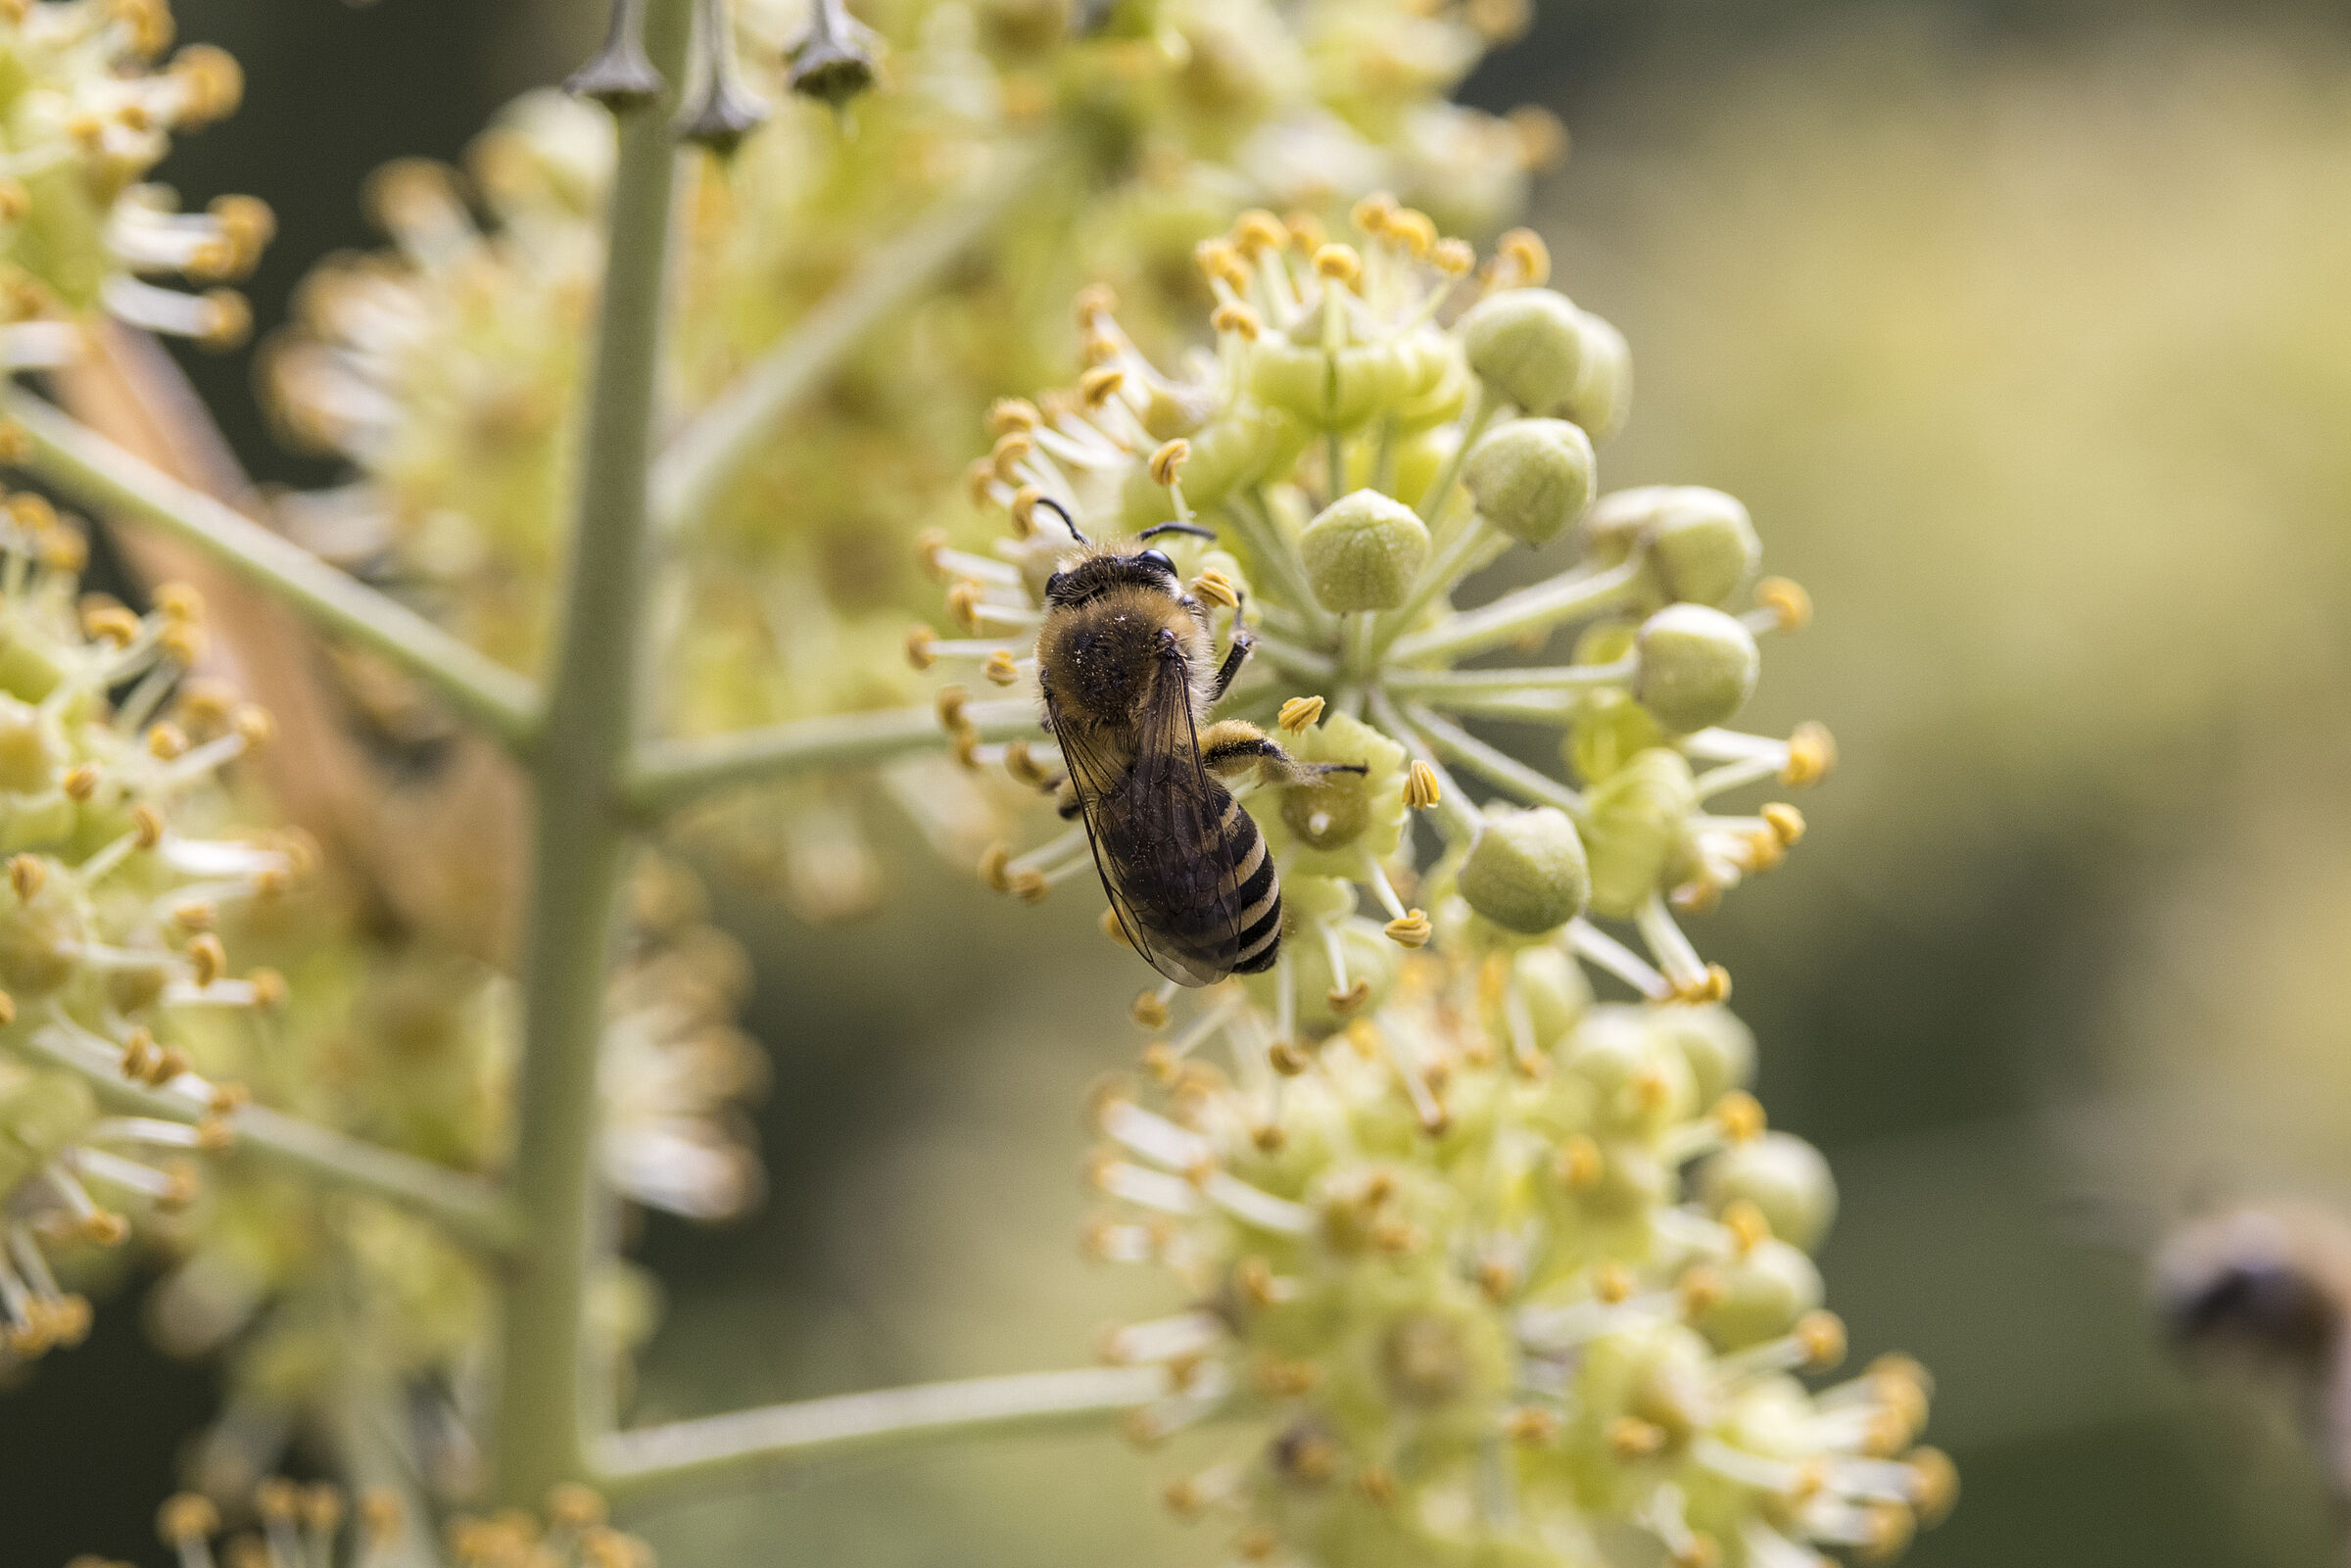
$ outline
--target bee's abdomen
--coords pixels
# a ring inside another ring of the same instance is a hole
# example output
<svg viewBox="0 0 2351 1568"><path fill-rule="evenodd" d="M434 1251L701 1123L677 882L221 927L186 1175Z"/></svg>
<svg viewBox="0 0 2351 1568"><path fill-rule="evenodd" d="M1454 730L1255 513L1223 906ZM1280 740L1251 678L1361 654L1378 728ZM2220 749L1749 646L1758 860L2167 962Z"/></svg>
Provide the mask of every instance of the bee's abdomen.
<svg viewBox="0 0 2351 1568"><path fill-rule="evenodd" d="M1238 948L1232 966L1238 973L1260 973L1271 967L1277 955L1282 922L1281 898L1275 869L1256 823L1235 801L1228 805L1225 846L1233 853L1235 904L1237 908Z"/></svg>

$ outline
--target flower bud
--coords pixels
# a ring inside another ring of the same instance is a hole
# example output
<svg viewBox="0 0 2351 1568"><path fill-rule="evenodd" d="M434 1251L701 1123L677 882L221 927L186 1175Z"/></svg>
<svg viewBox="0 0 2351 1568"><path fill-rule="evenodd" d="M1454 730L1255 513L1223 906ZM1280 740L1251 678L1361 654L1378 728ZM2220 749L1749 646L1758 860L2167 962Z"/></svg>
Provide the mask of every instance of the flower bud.
<svg viewBox="0 0 2351 1568"><path fill-rule="evenodd" d="M10 1069L0 1075L0 1195L10 1194L75 1139L97 1118L98 1110L93 1093L79 1079L61 1073Z"/></svg>
<svg viewBox="0 0 2351 1568"><path fill-rule="evenodd" d="M1697 1325L1721 1351L1732 1352L1786 1335L1806 1312L1819 1307L1825 1294L1822 1279L1811 1259L1798 1248L1775 1238L1766 1238L1720 1267L1721 1292L1698 1316Z"/></svg>
<svg viewBox="0 0 2351 1568"><path fill-rule="evenodd" d="M1654 486L1613 493L1594 503L1585 526L1593 557L1602 564L1615 564L1646 542L1648 573L1660 599L1720 606L1751 579L1760 561L1760 545L1746 507L1731 496L1702 487Z"/></svg>
<svg viewBox="0 0 2351 1568"><path fill-rule="evenodd" d="M1252 349L1249 389L1258 400L1320 431L1352 430L1416 393L1425 370L1420 356L1391 343L1347 345L1327 352L1318 344L1300 344L1276 332L1264 337ZM1301 326L1319 332L1319 319L1309 314Z"/></svg>
<svg viewBox="0 0 2351 1568"><path fill-rule="evenodd" d="M1541 546L1559 535L1582 513L1590 500L1594 480L1594 457L1589 438L1573 424L1551 418L1523 418L1505 423L1483 437L1467 458L1463 479L1480 513L1490 522L1524 545Z"/></svg>
<svg viewBox="0 0 2351 1568"><path fill-rule="evenodd" d="M1693 1115L1699 1104L1687 1060L1649 1026L1648 1009L1611 1005L1593 1009L1576 1028L1567 1045L1563 1066L1591 1086L1596 1131L1650 1139Z"/></svg>
<svg viewBox="0 0 2351 1568"><path fill-rule="evenodd" d="M1558 808L1540 807L1489 815L1458 877L1459 892L1474 911L1506 929L1531 935L1553 930L1582 912L1589 896L1590 877L1584 846L1573 823Z"/></svg>
<svg viewBox="0 0 2351 1568"><path fill-rule="evenodd" d="M1649 894L1656 890L1682 836L1686 820L1697 804L1695 785L1687 761L1672 748L1656 747L1638 753L1624 768L1594 785L1587 798L1585 837L1592 873L1592 910L1610 919L1629 919Z"/></svg>
<svg viewBox="0 0 2351 1568"><path fill-rule="evenodd" d="M1651 1017L1651 1029L1679 1049L1691 1069L1699 1105L1711 1106L1730 1090L1746 1087L1752 1079L1755 1062L1755 1046L1752 1033L1735 1015L1718 1005L1667 1007L1655 1010Z"/></svg>
<svg viewBox="0 0 2351 1568"><path fill-rule="evenodd" d="M1629 347L1621 332L1605 320L1587 311L1581 313L1583 359L1573 394L1560 412L1588 433L1594 443L1607 441L1621 428L1629 412L1632 384L1632 370Z"/></svg>
<svg viewBox="0 0 2351 1568"><path fill-rule="evenodd" d="M1534 415L1550 415L1568 405L1576 392L1584 361L1583 332L1577 309L1562 296L1546 288L1511 289L1488 297L1467 312L1461 323L1469 368L1479 377L1489 393Z"/></svg>
<svg viewBox="0 0 2351 1568"><path fill-rule="evenodd" d="M1730 1203L1745 1200L1761 1212L1775 1236L1805 1253L1816 1252L1834 1219L1839 1196L1826 1159L1809 1142L1791 1134L1773 1130L1748 1143L1735 1145L1707 1161L1699 1174L1699 1189L1709 1209L1719 1214Z"/></svg>
<svg viewBox="0 0 2351 1568"><path fill-rule="evenodd" d="M1524 1008L1535 1051L1548 1053L1565 1037L1592 1007L1592 990L1581 967L1556 945L1527 946L1509 956L1508 994L1515 996ZM1510 1010L1502 997L1495 997L1483 1012L1488 1034L1499 1040L1512 1040Z"/></svg>
<svg viewBox="0 0 2351 1568"><path fill-rule="evenodd" d="M1632 688L1632 695L1666 729L1685 734L1721 724L1733 716L1752 692L1759 673L1759 655L1751 633L1737 618L1701 604L1684 602L1667 605L1643 624L1636 644L1639 662Z"/></svg>
<svg viewBox="0 0 2351 1568"><path fill-rule="evenodd" d="M1429 547L1428 530L1411 508L1376 491L1365 489L1340 498L1310 522L1300 536L1300 548L1311 586L1322 607L1334 611L1384 610L1402 605L1426 560Z"/></svg>

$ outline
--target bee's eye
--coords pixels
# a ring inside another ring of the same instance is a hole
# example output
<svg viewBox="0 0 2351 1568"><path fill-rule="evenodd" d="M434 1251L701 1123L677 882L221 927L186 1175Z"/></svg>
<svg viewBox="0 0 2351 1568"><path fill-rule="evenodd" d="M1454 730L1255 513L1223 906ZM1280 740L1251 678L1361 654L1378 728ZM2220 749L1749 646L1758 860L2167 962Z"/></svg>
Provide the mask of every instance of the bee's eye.
<svg viewBox="0 0 2351 1568"><path fill-rule="evenodd" d="M1162 550L1155 548L1140 552L1138 559L1155 563L1173 575L1174 571L1174 564L1171 557Z"/></svg>

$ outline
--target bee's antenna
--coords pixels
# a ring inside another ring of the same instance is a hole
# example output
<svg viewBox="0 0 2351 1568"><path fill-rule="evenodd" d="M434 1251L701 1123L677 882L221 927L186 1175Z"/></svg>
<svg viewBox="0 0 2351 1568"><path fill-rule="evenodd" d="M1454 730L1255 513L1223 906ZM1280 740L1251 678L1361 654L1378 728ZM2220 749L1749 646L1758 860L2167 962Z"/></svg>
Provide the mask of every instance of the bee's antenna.
<svg viewBox="0 0 2351 1568"><path fill-rule="evenodd" d="M1089 546L1091 542L1080 531L1068 509L1059 501L1049 497L1039 497L1036 502L1038 506L1050 507L1061 519L1079 544Z"/></svg>
<svg viewBox="0 0 2351 1568"><path fill-rule="evenodd" d="M1135 536L1138 542L1148 540L1160 534L1172 532L1180 533L1214 542L1218 537L1213 529L1192 522L1170 521L1151 526Z"/></svg>

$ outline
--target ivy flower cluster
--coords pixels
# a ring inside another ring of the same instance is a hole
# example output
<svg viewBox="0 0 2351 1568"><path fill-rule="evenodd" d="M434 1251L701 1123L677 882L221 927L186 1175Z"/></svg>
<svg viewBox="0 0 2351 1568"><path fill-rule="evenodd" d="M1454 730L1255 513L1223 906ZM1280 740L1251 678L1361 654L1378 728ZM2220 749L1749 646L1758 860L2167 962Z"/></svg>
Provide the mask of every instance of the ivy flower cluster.
<svg viewBox="0 0 2351 1568"><path fill-rule="evenodd" d="M967 434L995 396L1037 383L1068 353L1069 325L1057 303L1088 275L1118 277L1157 336L1173 339L1195 312L1188 248L1251 200L1328 207L1385 181L1446 198L1457 220L1489 232L1517 212L1529 167L1559 154L1560 132L1540 114L1503 120L1445 103L1443 94L1489 46L1524 26L1521 7L1324 0L1302 8L1166 0L1110 6L1090 31L1064 5L906 1L863 11L749 0L731 9L723 70L727 153L689 171L664 425L680 437L654 481L673 576L662 606L664 723L684 736L910 704L922 693L888 653L928 591L903 554L918 520L956 516ZM264 381L281 428L353 462L353 484L288 501L288 527L327 556L379 574L475 645L521 669L543 659L574 467L578 394L612 152L608 120L594 105L541 93L512 105L469 159L481 222L453 175L410 163L385 171L372 193L393 253L325 263L305 290L295 328L270 346ZM729 863L774 882L803 918L840 919L872 907L883 879L864 822L868 776L782 782L747 810L717 801L697 819ZM940 845L968 856L988 802L953 773L912 762L880 770L881 792ZM723 453L694 440L696 426L786 382L797 386L755 447ZM845 73L872 85L845 107L856 134L792 90L831 92ZM817 354L803 375L796 347L863 312L877 324ZM762 124L744 122L754 100L776 108Z"/></svg>
<svg viewBox="0 0 2351 1568"><path fill-rule="evenodd" d="M45 1250L63 1244L118 1244L128 1232L121 1207L183 1206L194 1192L185 1153L225 1146L241 1089L199 1073L185 1035L203 1015L263 1013L283 1001L286 982L271 970L233 975L219 930L224 918L284 896L311 854L303 842L232 829L219 770L269 737L268 717L215 682L183 679L204 645L203 605L190 590L167 585L143 617L100 595L76 597L83 538L38 496L0 499L0 835L9 888L0 895L0 1355L24 1357L79 1337L87 1307L60 1289ZM152 1095L157 1115L103 1116L95 1088L115 1084Z"/></svg>
<svg viewBox="0 0 2351 1568"><path fill-rule="evenodd" d="M1110 1359L1164 1367L1166 1395L1137 1417L1144 1439L1235 1407L1271 1420L1271 1439L1170 1489L1178 1511L1225 1516L1241 1558L1342 1568L1392 1561L1805 1565L1825 1546L1893 1552L1951 1498L1949 1462L1911 1446L1926 1416L1926 1375L1898 1358L1817 1393L1801 1382L1845 1354L1810 1258L1835 1208L1826 1163L1802 1141L1769 1131L1746 1086L1753 1046L1681 922L1787 854L1804 824L1785 802L1732 814L1716 798L1764 784L1810 784L1834 762L1819 726L1778 739L1731 729L1758 675L1757 636L1801 625L1809 606L1795 583L1756 578L1760 546L1745 508L1716 491L1670 486L1597 496L1595 448L1625 416L1631 365L1620 335L1551 288L1541 241L1513 232L1484 264L1423 214L1377 195L1357 206L1351 242L1311 218L1253 212L1196 253L1214 295L1215 345L1169 372L1137 350L1106 290L1080 298L1085 367L1075 388L995 409L996 445L971 477L1012 526L986 554L923 541L960 635L917 628L912 662L1035 697L1044 583L1088 538L1109 547L1149 528L1223 644L1248 632L1255 655L1218 712L1271 725L1299 762L1345 766L1240 784L1283 887L1283 939L1271 970L1204 988L1179 1014L1172 981L1136 998L1146 1085L1105 1097L1092 1181L1114 1208L1088 1234L1097 1256L1169 1265L1188 1292L1182 1311L1108 1334ZM962 763L1050 792L1065 772L1050 738L984 741L961 682L938 704ZM1094 873L1081 824L1020 853L1000 843L980 864L993 886L1034 899ZM1572 549L1566 571L1468 607L1463 583L1517 546ZM1471 664L1505 648L1536 654L1558 631L1574 631L1564 663ZM1535 762L1478 732L1497 719L1549 736ZM1633 1004L1594 1004L1594 974L1630 988Z"/></svg>
<svg viewBox="0 0 2351 1568"><path fill-rule="evenodd" d="M406 1509L396 1495L380 1489L360 1494L355 1505L332 1484L302 1485L273 1476L251 1490L251 1528L221 1539L223 1522L219 1507L206 1496L182 1493L166 1500L157 1513L157 1533L185 1568L389 1568L412 1548ZM608 1526L603 1498L584 1486L562 1486L548 1498L544 1520L524 1510L508 1510L489 1519L458 1517L446 1530L449 1558L458 1568L651 1568L652 1554L642 1541ZM94 1557L82 1557L69 1568L124 1568Z"/></svg>
<svg viewBox="0 0 2351 1568"><path fill-rule="evenodd" d="M55 364L72 356L80 313L100 309L132 324L224 349L242 341L251 323L245 300L223 284L248 274L274 230L268 208L250 196L221 197L203 214L181 214L168 190L139 180L167 153L172 133L194 130L234 111L243 86L234 59L210 44L185 47L160 70L152 64L170 44L173 24L166 0L12 0L0 8L0 364L13 369ZM214 286L194 294L150 281L168 274Z"/></svg>

